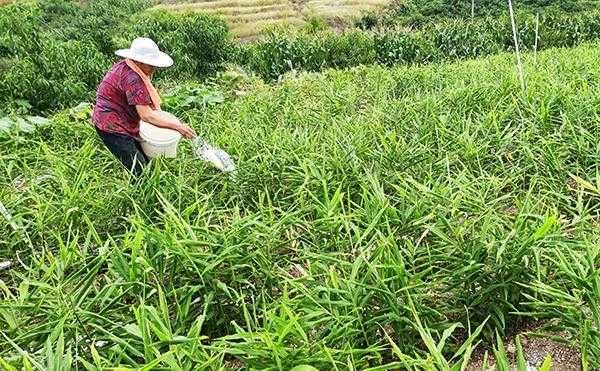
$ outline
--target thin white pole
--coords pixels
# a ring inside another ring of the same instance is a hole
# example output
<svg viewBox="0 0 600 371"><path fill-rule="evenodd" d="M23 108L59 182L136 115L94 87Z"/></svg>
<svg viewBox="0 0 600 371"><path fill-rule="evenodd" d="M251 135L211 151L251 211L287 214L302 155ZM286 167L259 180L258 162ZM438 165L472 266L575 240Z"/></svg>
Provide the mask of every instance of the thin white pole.
<svg viewBox="0 0 600 371"><path fill-rule="evenodd" d="M519 78L521 85L522 91L525 92L525 84L524 80L523 67L521 62L517 32L515 19L513 10L512 1L508 0L509 10L511 19L515 48L517 63L517 69Z"/></svg>
<svg viewBox="0 0 600 371"><path fill-rule="evenodd" d="M536 25L535 38L534 57L534 64L537 65L537 52L538 48L539 30L539 10L536 14Z"/></svg>

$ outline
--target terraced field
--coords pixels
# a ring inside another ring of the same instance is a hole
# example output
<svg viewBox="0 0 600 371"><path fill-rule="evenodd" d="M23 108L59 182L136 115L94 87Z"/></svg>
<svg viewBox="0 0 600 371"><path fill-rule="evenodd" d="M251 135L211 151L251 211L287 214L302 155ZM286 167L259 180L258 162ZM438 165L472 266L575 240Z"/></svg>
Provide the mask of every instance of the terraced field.
<svg viewBox="0 0 600 371"><path fill-rule="evenodd" d="M284 23L295 25L301 25L311 17L319 17L333 25L340 26L355 18L365 12L383 8L390 0L261 0L217 0L184 2L171 0L162 2L156 8L168 9L176 11L186 11L190 10L207 12L223 16L230 26L233 34L237 37L243 39L252 39L267 25Z"/></svg>

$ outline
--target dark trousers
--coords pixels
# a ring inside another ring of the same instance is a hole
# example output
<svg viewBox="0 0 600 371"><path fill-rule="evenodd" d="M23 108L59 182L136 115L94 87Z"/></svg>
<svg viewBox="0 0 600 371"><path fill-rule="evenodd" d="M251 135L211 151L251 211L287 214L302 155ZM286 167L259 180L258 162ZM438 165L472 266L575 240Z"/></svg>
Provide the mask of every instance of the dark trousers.
<svg viewBox="0 0 600 371"><path fill-rule="evenodd" d="M100 130L96 126L96 131L109 151L130 171L137 176L141 175L144 166L147 165L150 160L143 151L139 142L132 137L123 134L111 133Z"/></svg>

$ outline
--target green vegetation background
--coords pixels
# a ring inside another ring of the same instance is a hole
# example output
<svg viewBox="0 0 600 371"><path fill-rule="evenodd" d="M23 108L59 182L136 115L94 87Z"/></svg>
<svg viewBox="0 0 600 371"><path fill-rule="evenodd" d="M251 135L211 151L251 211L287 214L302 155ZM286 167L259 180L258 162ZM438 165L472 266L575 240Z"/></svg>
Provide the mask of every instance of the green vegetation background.
<svg viewBox="0 0 600 371"><path fill-rule="evenodd" d="M341 34L336 34L317 20L312 20L303 30L270 29L261 41L247 45L236 43L231 37L224 20L198 13L171 13L164 11L147 10L151 3L145 0L99 0L83 4L67 0L40 0L35 2L19 3L0 7L0 104L4 113L26 111L45 112L74 105L83 100L91 100L96 86L115 58L113 51L127 46L135 36L149 36L175 57L175 66L160 74L163 79L203 79L221 69L226 64L237 64L267 80L273 80L292 70L318 71L327 68L346 68L364 64L423 64L437 61L473 58L509 50L513 47L512 31L502 1L476 2L477 9L486 8L472 19L465 16L466 1L411 2L393 7L387 13L377 16L374 22L371 15L358 22L358 28L351 28ZM597 39L600 34L600 13L590 1L557 2L519 1L518 14L519 37L523 50L532 49L536 43L536 22L534 10L542 11L538 33L538 51L550 47L568 47ZM426 18L429 22L418 22L406 19L407 14Z"/></svg>
<svg viewBox="0 0 600 371"><path fill-rule="evenodd" d="M187 82L165 98L165 107L184 118L208 140L232 153L240 166L235 180L198 163L186 142L181 145L178 161L155 160L140 181L129 179L95 136L86 106L59 112L33 130L0 131L0 213L0 254L15 265L0 272L0 366L7 369L104 369L117 366L152 369L227 369L240 364L250 369L288 370L302 363L325 369L461 369L477 348L493 352L501 370L511 369L501 338L518 330L532 318L543 319L539 331L546 337L557 334L581 353L581 363L590 370L600 366L600 244L599 115L600 53L597 43L524 55L526 91L517 82L512 53L456 63L446 63L510 49L506 18L440 19L405 30L376 25L372 30L352 29L338 36L314 21L301 31L274 30L257 44L241 45L232 41L222 20L195 14L143 13L148 3L101 0L83 8L70 2L45 1L0 7L1 99L5 112L48 112L93 98L94 88L114 58L112 51L145 32L182 62L161 77L164 84L208 77L235 61L266 80L235 73L221 74L218 87ZM576 17L552 7L543 9L539 46L570 47L598 37L596 9L574 9ZM535 28L533 7L519 13L520 39L530 52ZM320 70L326 67L350 67L291 78L282 74L291 69Z"/></svg>

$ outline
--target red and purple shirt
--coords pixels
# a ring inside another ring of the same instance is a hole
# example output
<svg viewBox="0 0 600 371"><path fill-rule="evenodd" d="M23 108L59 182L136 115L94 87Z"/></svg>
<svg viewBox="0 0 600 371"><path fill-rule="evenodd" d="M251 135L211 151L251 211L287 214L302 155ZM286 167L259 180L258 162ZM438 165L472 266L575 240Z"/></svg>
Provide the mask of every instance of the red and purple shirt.
<svg viewBox="0 0 600 371"><path fill-rule="evenodd" d="M152 105L152 100L140 76L128 66L124 59L114 64L102 80L98 88L95 106L92 115L92 122L101 130L107 132L123 134L137 138L139 134L140 119L135 106L138 105Z"/></svg>

